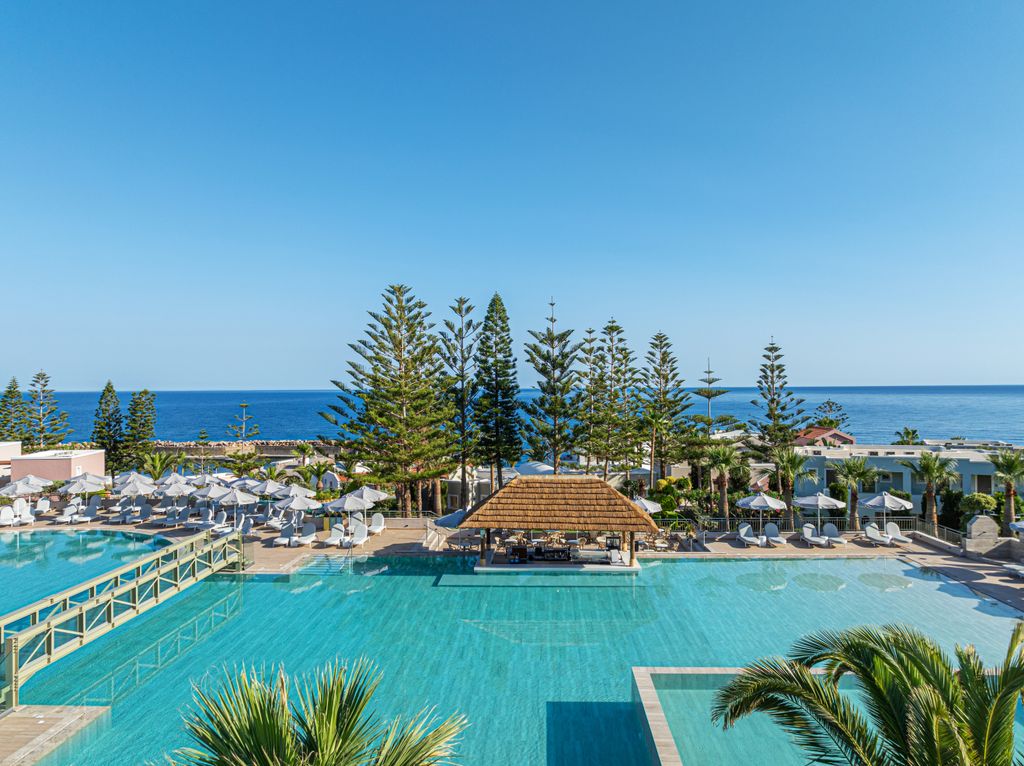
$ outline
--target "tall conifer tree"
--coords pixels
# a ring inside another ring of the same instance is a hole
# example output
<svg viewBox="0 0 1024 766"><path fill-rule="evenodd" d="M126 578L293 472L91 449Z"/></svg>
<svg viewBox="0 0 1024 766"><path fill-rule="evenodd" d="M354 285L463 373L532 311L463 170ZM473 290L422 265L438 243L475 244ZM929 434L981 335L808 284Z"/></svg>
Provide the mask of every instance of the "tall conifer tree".
<svg viewBox="0 0 1024 766"><path fill-rule="evenodd" d="M94 418L91 440L97 447L104 450L105 464L112 478L125 467L128 453L124 429L124 418L121 410L119 397L111 381L108 380L100 395Z"/></svg>
<svg viewBox="0 0 1024 766"><path fill-rule="evenodd" d="M751 428L759 435L762 445L762 449L767 452L777 448L790 446L793 442L797 432L807 421L803 408L804 400L795 396L788 388L788 381L781 347L772 338L765 348L757 385L759 398L750 402L763 413L750 421Z"/></svg>
<svg viewBox="0 0 1024 766"><path fill-rule="evenodd" d="M30 442L29 421L29 405L22 392L16 378L12 377L0 398L0 440L26 442Z"/></svg>
<svg viewBox="0 0 1024 766"><path fill-rule="evenodd" d="M600 360L603 366L600 378L598 409L598 423L596 445L602 466L602 475L606 480L613 463L624 462L628 473L630 463L636 459L643 438L642 409L637 390L640 380L639 372L636 367L636 358L626 341L623 328L612 318L602 330L600 342Z"/></svg>
<svg viewBox="0 0 1024 766"><path fill-rule="evenodd" d="M689 396L683 387L684 382L678 371L678 361L673 351L671 341L665 333L659 332L652 337L645 359L646 363L643 373L644 419L649 445L650 474L652 485L655 479L655 463L659 466L661 476L665 475L669 455L673 452L685 428L683 417L686 410L690 407Z"/></svg>
<svg viewBox="0 0 1024 766"><path fill-rule="evenodd" d="M605 363L602 347L593 328L588 328L581 343L578 356L580 364L578 387L574 402L576 426L575 440L577 447L583 454L585 473L590 474L594 461L599 460L601 446L602 424L602 410L605 397Z"/></svg>
<svg viewBox="0 0 1024 766"><path fill-rule="evenodd" d="M340 391L339 402L320 414L339 429L338 443L344 462L365 464L370 471L369 482L396 486L401 510L410 511L414 495L422 512L424 482L430 481L450 470L453 441L448 427L453 414L444 394L446 378L440 356L438 339L432 332L428 307L406 285L391 285L383 295L384 303L380 312L369 312L371 319L364 338L349 346L359 358L348 363L349 384L333 381Z"/></svg>
<svg viewBox="0 0 1024 766"><path fill-rule="evenodd" d="M523 406L526 414L526 434L532 458L541 461L550 460L556 475L560 471L562 455L574 447L575 426L573 422L574 406L574 391L577 380L576 362L581 345L572 341L573 330L558 330L554 301L551 301L548 327L543 331L528 331L534 342L525 345L527 358L539 377L538 382L539 396Z"/></svg>
<svg viewBox="0 0 1024 766"><path fill-rule="evenodd" d="M470 506L468 466L474 456L477 446L478 430L473 417L473 408L477 392L477 382L475 376L476 364L474 358L480 326L471 316L475 308L466 297L459 297L450 308L455 318L445 319L444 329L441 333L441 354L448 373L447 397L453 413L453 427L460 472L461 499L466 506Z"/></svg>
<svg viewBox="0 0 1024 766"><path fill-rule="evenodd" d="M152 441L155 437L156 418L155 395L146 388L131 394L126 419L125 436L132 463L139 466L147 453L152 451Z"/></svg>
<svg viewBox="0 0 1024 766"><path fill-rule="evenodd" d="M29 392L28 430L29 442L34 449L41 450L53 448L60 444L72 431L68 425L68 414L60 410L53 391L50 387L50 377L42 370L33 376Z"/></svg>
<svg viewBox="0 0 1024 766"><path fill-rule="evenodd" d="M519 388L507 313L500 295L495 293L489 303L481 330L476 352L477 384L479 394L473 411L479 431L479 453L497 474L496 478L498 489L504 485L502 467L505 463L516 464L522 454L522 422L519 412Z"/></svg>

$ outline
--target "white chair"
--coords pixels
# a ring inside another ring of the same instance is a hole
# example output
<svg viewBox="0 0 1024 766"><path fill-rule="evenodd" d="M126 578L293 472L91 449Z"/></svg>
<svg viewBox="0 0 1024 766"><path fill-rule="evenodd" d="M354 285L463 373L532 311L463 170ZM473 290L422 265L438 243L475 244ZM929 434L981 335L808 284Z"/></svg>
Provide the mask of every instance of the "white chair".
<svg viewBox="0 0 1024 766"><path fill-rule="evenodd" d="M281 530L281 535L272 541L272 545L276 547L281 546L290 546L292 538L294 535L294 529L290 524L286 524Z"/></svg>
<svg viewBox="0 0 1024 766"><path fill-rule="evenodd" d="M874 522L869 522L864 529L864 535L869 542L876 546L881 545L890 546L894 543L889 535L882 533Z"/></svg>
<svg viewBox="0 0 1024 766"><path fill-rule="evenodd" d="M371 518L371 522L368 528L368 533L371 535L376 535L382 533L385 528L385 520L383 514L378 512L373 514Z"/></svg>
<svg viewBox="0 0 1024 766"><path fill-rule="evenodd" d="M316 538L316 528L314 522L306 522L301 529L301 534L292 538L291 545L296 546L311 545Z"/></svg>
<svg viewBox="0 0 1024 766"><path fill-rule="evenodd" d="M743 523L739 525L737 533L737 538L743 543L745 547L761 547L762 543L759 537L753 535L751 524Z"/></svg>
<svg viewBox="0 0 1024 766"><path fill-rule="evenodd" d="M369 535L366 525L358 521L352 521L352 533L351 537L342 542L342 546L348 548L352 548L363 545L367 540Z"/></svg>
<svg viewBox="0 0 1024 766"><path fill-rule="evenodd" d="M330 534L323 542L324 546L333 546L340 547L348 536L344 527L340 524L336 524L331 526Z"/></svg>
<svg viewBox="0 0 1024 766"><path fill-rule="evenodd" d="M214 515L212 509L207 508L200 511L200 518L196 521L188 521L185 523L185 527L191 529L209 528L204 526L213 522Z"/></svg>
<svg viewBox="0 0 1024 766"><path fill-rule="evenodd" d="M152 513L152 507L147 504L140 507L138 513L131 515L126 519L126 523L134 524L137 523L146 523L151 519Z"/></svg>
<svg viewBox="0 0 1024 766"><path fill-rule="evenodd" d="M178 511L173 509L168 511L165 517L155 522L160 526L173 528L178 526L183 522Z"/></svg>
<svg viewBox="0 0 1024 766"><path fill-rule="evenodd" d="M197 528L203 530L209 530L218 528L226 525L227 521L227 513L224 511L219 511L212 520L200 524Z"/></svg>
<svg viewBox="0 0 1024 766"><path fill-rule="evenodd" d="M15 512L17 523L20 525L34 525L35 521L35 518L30 507L27 502L19 509L15 508Z"/></svg>
<svg viewBox="0 0 1024 766"><path fill-rule="evenodd" d="M89 523L98 519L98 506L94 506L90 504L85 510L80 513L76 513L71 519L71 523Z"/></svg>
<svg viewBox="0 0 1024 766"><path fill-rule="evenodd" d="M68 524L72 523L75 516L81 511L81 507L75 503L70 503L62 509L62 513L53 520L53 524Z"/></svg>
<svg viewBox="0 0 1024 766"><path fill-rule="evenodd" d="M828 539L831 544L836 545L844 545L848 542L845 537L842 536L834 523L826 523L822 530L822 536Z"/></svg>
<svg viewBox="0 0 1024 766"><path fill-rule="evenodd" d="M36 503L34 513L37 516L43 513L48 513L51 509L51 504L49 498L44 498L39 499Z"/></svg>
<svg viewBox="0 0 1024 766"><path fill-rule="evenodd" d="M764 528L764 534L768 543L777 546L782 546L786 544L786 539L781 536L778 526L774 523L767 523Z"/></svg>
<svg viewBox="0 0 1024 766"><path fill-rule="evenodd" d="M903 535L897 523L895 522L888 522L886 525L885 532L893 541L903 544L908 544L912 542L910 538Z"/></svg>
<svg viewBox="0 0 1024 766"><path fill-rule="evenodd" d="M830 542L826 537L817 535L817 531L813 525L809 524L805 524L802 528L801 535L801 539L807 543L808 547L814 546L821 547L830 547Z"/></svg>
<svg viewBox="0 0 1024 766"><path fill-rule="evenodd" d="M18 520L12 506L8 505L0 506L0 526L12 527L18 524Z"/></svg>

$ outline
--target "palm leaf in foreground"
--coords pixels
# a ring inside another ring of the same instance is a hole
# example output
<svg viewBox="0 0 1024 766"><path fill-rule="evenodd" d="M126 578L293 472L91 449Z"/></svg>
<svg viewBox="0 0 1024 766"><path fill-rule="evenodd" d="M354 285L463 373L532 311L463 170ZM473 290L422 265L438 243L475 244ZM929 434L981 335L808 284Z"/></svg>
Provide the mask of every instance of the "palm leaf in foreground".
<svg viewBox="0 0 1024 766"><path fill-rule="evenodd" d="M986 669L972 646L957 647L952 658L933 641L911 628L895 625L820 632L798 640L789 658L768 658L752 663L717 693L711 719L728 728L747 715L764 711L785 730L814 763L866 766L1010 766L1021 762L1014 745L1014 718L1024 687L1024 622L1016 624L1003 663ZM849 694L838 687L842 678L850 679Z"/></svg>
<svg viewBox="0 0 1024 766"><path fill-rule="evenodd" d="M466 726L466 718L456 715L439 722L431 710L422 711L410 719L381 722L369 707L381 677L374 665L362 659L350 667L332 663L299 684L294 701L289 700L289 681L282 669L263 671L241 669L227 674L221 689L213 694L194 689L195 709L186 715L185 726L196 746L179 749L167 760L176 766L433 766L451 762L459 736Z"/></svg>

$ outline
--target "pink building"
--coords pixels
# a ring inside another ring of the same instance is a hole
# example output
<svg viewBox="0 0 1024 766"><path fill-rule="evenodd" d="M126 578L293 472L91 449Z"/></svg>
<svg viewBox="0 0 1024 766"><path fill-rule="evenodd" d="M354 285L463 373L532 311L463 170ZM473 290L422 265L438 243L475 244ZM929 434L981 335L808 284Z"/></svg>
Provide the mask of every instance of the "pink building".
<svg viewBox="0 0 1024 766"><path fill-rule="evenodd" d="M54 449L17 456L11 458L11 481L16 481L30 474L55 481L67 481L85 472L101 476L105 475L105 457L104 450L88 450Z"/></svg>
<svg viewBox="0 0 1024 766"><path fill-rule="evenodd" d="M11 459L21 455L21 441L4 441L0 443L0 476L6 475L10 472Z"/></svg>

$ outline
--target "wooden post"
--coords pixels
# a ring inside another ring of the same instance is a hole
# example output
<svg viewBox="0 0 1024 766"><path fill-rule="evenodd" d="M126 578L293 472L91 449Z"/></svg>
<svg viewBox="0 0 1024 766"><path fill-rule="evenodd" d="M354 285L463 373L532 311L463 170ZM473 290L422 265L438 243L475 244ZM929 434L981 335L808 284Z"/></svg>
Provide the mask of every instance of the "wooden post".
<svg viewBox="0 0 1024 766"><path fill-rule="evenodd" d="M627 565L631 567L634 562L634 533L629 531L626 535L626 540L628 547Z"/></svg>
<svg viewBox="0 0 1024 766"><path fill-rule="evenodd" d="M486 565L486 549L489 539L490 529L488 529L481 535L480 546L480 559L478 565L482 566Z"/></svg>
<svg viewBox="0 0 1024 766"><path fill-rule="evenodd" d="M5 639L5 677L8 688L3 700L5 708L10 709L18 705L18 692L19 680L18 676L19 660L19 651L18 640L16 636Z"/></svg>

